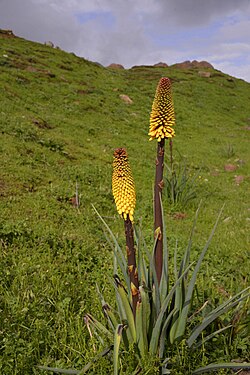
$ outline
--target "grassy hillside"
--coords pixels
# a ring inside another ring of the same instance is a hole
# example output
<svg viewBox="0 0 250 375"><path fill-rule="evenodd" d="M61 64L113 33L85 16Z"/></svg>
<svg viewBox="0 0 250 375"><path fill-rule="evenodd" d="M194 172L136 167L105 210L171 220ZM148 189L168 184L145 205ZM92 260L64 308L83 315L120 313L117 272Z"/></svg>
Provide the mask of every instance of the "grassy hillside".
<svg viewBox="0 0 250 375"><path fill-rule="evenodd" d="M164 204L170 246L178 239L181 252L187 242L195 211L201 199L203 203L194 243L193 256L195 260L206 239L221 207L225 203L223 216L203 266L201 280L214 301L243 289L249 282L249 207L250 165L249 142L250 112L250 84L210 68L211 78L200 77L197 69L182 70L175 68L138 67L130 70L112 70L60 50L18 38L7 37L0 33L0 153L1 157L0 172L0 368L1 374L41 374L34 366L38 364L81 368L93 354L93 347L83 320L84 314L89 311L100 317L99 302L96 293L96 282L100 285L107 299L111 300L110 285L107 275L112 275L112 251L103 234L102 227L93 210L94 205L123 243L123 223L116 212L111 191L112 157L114 148L127 147L137 190L136 222L142 220L145 236L148 242L152 244L152 191L156 143L148 141L149 116L156 86L162 76L171 77L176 116L176 137L173 142L175 163L185 163L191 176L198 174L196 181L196 197L186 206L169 204L165 195ZM247 347L243 339L239 339L228 352L221 346L217 354L208 353L209 361L215 361L218 356L227 355L229 360L236 356L246 359ZM107 362L92 373L107 374ZM74 206L76 183L80 199L80 208ZM119 97L123 94L128 95L134 103L128 105Z"/></svg>

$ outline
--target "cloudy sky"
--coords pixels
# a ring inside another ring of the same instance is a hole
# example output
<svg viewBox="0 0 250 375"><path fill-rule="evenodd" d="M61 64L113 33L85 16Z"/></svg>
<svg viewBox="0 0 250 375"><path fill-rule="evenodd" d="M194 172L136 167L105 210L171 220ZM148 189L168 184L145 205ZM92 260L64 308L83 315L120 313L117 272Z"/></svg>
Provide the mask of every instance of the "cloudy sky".
<svg viewBox="0 0 250 375"><path fill-rule="evenodd" d="M99 62L105 66L111 63L119 63L128 68L134 65L148 65L157 63L161 61L170 64L187 60L206 60L213 64L215 68L236 77L242 78L250 82L250 0L0 0L0 28L13 30L16 35L38 42L51 41L66 51L73 52L90 60Z"/></svg>

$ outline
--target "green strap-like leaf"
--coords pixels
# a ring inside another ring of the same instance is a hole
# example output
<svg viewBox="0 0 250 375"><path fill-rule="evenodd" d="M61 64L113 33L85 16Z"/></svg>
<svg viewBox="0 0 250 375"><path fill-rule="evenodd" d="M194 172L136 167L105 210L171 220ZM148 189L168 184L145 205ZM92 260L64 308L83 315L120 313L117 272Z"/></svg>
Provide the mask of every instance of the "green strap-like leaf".
<svg viewBox="0 0 250 375"><path fill-rule="evenodd" d="M181 283L177 286L173 301L172 301L170 310L175 311L174 315L173 316L172 325L170 331L170 335L169 335L171 344L174 341L175 337L176 330L178 326L178 318L180 314L183 307L183 304L185 299L186 291L184 287L184 278L183 278ZM174 256L174 271L176 280L178 280L178 278L183 273L178 273L177 268L177 242L176 245ZM182 265L181 268L182 270Z"/></svg>
<svg viewBox="0 0 250 375"><path fill-rule="evenodd" d="M129 301L129 297L121 283L118 278L119 277L116 277L115 286L116 284L116 289L120 297L120 301L118 298L118 302L122 304L121 308L122 308L125 314L125 318L128 324L128 329L132 338L133 342L136 342L136 332L134 319L133 312L131 305Z"/></svg>
<svg viewBox="0 0 250 375"><path fill-rule="evenodd" d="M98 295L100 299L102 306L102 308L104 315L108 322L112 330L114 331L116 326L118 325L117 319L116 318L111 307L106 302L97 284L96 286Z"/></svg>
<svg viewBox="0 0 250 375"><path fill-rule="evenodd" d="M160 299L160 294L159 287L156 270L153 257L147 248L145 248L149 262L150 265L149 270L150 272L153 276L154 288L154 292L152 295L154 299L154 301L156 312L156 316L158 316L160 309L161 304ZM156 253L155 252L155 249L158 239L156 238L155 240L152 254Z"/></svg>
<svg viewBox="0 0 250 375"><path fill-rule="evenodd" d="M193 351L194 350L201 346L201 345L205 345L203 344L208 341L217 335L232 327L232 325L228 325L228 326L222 328L218 330L217 330L209 335L203 338L199 342L192 346Z"/></svg>
<svg viewBox="0 0 250 375"><path fill-rule="evenodd" d="M181 281L185 276L188 272L192 264L191 264L180 277L173 286L165 299L162 304L162 306L153 329L151 338L150 343L149 350L152 355L156 355L160 335L164 317L170 302L176 290L176 289Z"/></svg>
<svg viewBox="0 0 250 375"><path fill-rule="evenodd" d="M81 371L77 370L71 370L56 368L44 366L36 366L41 370L48 371L61 374L75 375L79 375Z"/></svg>
<svg viewBox="0 0 250 375"><path fill-rule="evenodd" d="M182 337L185 331L187 319L188 314L191 303L192 296L195 285L198 272L213 237L219 221L223 210L223 206L218 216L215 224L206 243L194 269L193 272L191 279L188 286L185 300L184 305L184 306L178 319L178 325L175 332L174 336L172 336L172 340L174 340L180 337Z"/></svg>
<svg viewBox="0 0 250 375"><path fill-rule="evenodd" d="M139 279L141 284L143 284L143 283L147 284L147 269L145 264L145 260L143 256L142 241L142 237L141 230L139 227L139 232L134 224L134 234L137 247L138 261L137 266L138 264L138 279Z"/></svg>
<svg viewBox="0 0 250 375"><path fill-rule="evenodd" d="M162 271L162 275L159 288L160 288L160 296L161 304L167 295L169 287L169 257L167 240L166 229L166 224L165 224L163 208L162 199L161 194L160 196L160 201L162 217L162 232L163 238L163 260Z"/></svg>
<svg viewBox="0 0 250 375"><path fill-rule="evenodd" d="M205 367L197 369L191 374L196 375L212 371L217 371L220 369L243 369L245 368L250 369L250 363L240 363L242 364L236 363L221 363L217 364L211 364Z"/></svg>
<svg viewBox="0 0 250 375"><path fill-rule="evenodd" d="M111 339L113 338L113 336L111 332L101 323L95 319L92 315L88 314L85 315L85 316L89 324L93 326L94 328L100 332L105 336Z"/></svg>
<svg viewBox="0 0 250 375"><path fill-rule="evenodd" d="M138 347L141 355L143 358L148 352L148 334L150 319L150 305L149 301L148 294L145 290L144 287L139 287L140 293L140 302L137 303L136 312L136 335Z"/></svg>
<svg viewBox="0 0 250 375"><path fill-rule="evenodd" d="M110 235L115 246L114 253L117 258L118 263L121 269L123 276L123 277L126 282L128 290L130 290L130 283L127 271L127 262L125 258L124 254L114 234L108 225L98 212L93 204L92 205L92 206L95 212L99 218ZM111 244L109 238L106 236L107 239L111 246Z"/></svg>
<svg viewBox="0 0 250 375"><path fill-rule="evenodd" d="M143 329L143 314L142 312L143 308L142 303L140 300L138 303L137 301L136 312L136 339L139 351L141 357L144 357L145 353L145 344L144 340L145 340Z"/></svg>
<svg viewBox="0 0 250 375"><path fill-rule="evenodd" d="M183 259L180 267L179 274L179 276L182 272L184 268L185 270L189 263L190 255L192 244L193 238L197 223L198 217L201 207L201 205L202 201L200 201L199 205L196 211L195 217L193 223L189 238L188 245L184 254Z"/></svg>
<svg viewBox="0 0 250 375"><path fill-rule="evenodd" d="M194 329L191 335L187 341L188 346L191 347L196 339L202 331L218 317L225 313L229 310L235 306L240 302L250 296L250 293L248 293L243 296L239 298L238 297L238 296L244 294L248 289L249 291L250 287L248 287L221 305L217 308L210 312L208 316L204 318L204 319L201 324L194 328Z"/></svg>
<svg viewBox="0 0 250 375"><path fill-rule="evenodd" d="M124 326L123 324L119 324L116 328L114 335L114 344L113 359L114 371L114 375L118 375L119 363L119 349L121 341L122 335L122 333Z"/></svg>
<svg viewBox="0 0 250 375"><path fill-rule="evenodd" d="M159 358L163 358L164 353L165 349L166 337L166 332L168 328L171 321L172 317L175 312L175 310L172 310L168 315L165 321L161 331L159 342Z"/></svg>
<svg viewBox="0 0 250 375"><path fill-rule="evenodd" d="M51 367L43 366L37 366L39 369L47 371L51 371L55 373L65 374L70 375L82 375L86 373L91 367L93 364L99 360L99 358L103 357L109 353L113 348L113 345L110 346L99 353L86 365L85 365L83 369L79 370L75 370L55 368Z"/></svg>

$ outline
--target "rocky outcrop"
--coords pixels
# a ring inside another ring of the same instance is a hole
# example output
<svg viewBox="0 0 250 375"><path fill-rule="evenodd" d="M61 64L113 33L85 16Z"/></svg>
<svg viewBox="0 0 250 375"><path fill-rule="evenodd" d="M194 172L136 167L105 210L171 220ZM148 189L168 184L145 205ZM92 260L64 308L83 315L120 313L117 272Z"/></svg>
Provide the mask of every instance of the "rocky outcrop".
<svg viewBox="0 0 250 375"><path fill-rule="evenodd" d="M45 41L44 44L44 45L48 46L52 48L54 48L54 46L53 42L49 41Z"/></svg>
<svg viewBox="0 0 250 375"><path fill-rule="evenodd" d="M198 75L201 77L206 78L210 78L211 77L211 73L207 71L198 71Z"/></svg>
<svg viewBox="0 0 250 375"><path fill-rule="evenodd" d="M153 65L155 67L168 67L168 64L167 64L163 62L160 62Z"/></svg>
<svg viewBox="0 0 250 375"><path fill-rule="evenodd" d="M200 62L196 60L190 61L188 60L181 63L177 63L172 65L173 67L181 69L185 69L200 68L213 68L212 64L206 61L200 61Z"/></svg>
<svg viewBox="0 0 250 375"><path fill-rule="evenodd" d="M121 98L120 99L127 104L132 104L133 102L131 98L127 95L122 94L118 96Z"/></svg>
<svg viewBox="0 0 250 375"><path fill-rule="evenodd" d="M1 37L8 38L14 38L16 37L13 32L14 31L10 30L0 29L0 33Z"/></svg>
<svg viewBox="0 0 250 375"><path fill-rule="evenodd" d="M213 65L210 63L206 61L199 61L201 62L196 62L198 63L198 67L209 68L214 69Z"/></svg>
<svg viewBox="0 0 250 375"><path fill-rule="evenodd" d="M113 63L109 65L108 64L107 68L116 69L124 69L123 65L119 64Z"/></svg>

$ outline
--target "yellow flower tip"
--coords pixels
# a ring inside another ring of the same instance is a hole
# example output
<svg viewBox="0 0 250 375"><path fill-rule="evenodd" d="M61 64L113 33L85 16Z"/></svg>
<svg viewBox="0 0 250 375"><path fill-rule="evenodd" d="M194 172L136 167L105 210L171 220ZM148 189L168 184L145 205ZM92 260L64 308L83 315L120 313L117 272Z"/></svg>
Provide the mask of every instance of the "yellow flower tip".
<svg viewBox="0 0 250 375"><path fill-rule="evenodd" d="M122 148L117 148L114 152L113 167L112 186L112 190L118 213L122 216L125 221L128 217L133 222L133 216L136 200L135 188L133 179L132 174L128 160L126 149Z"/></svg>
<svg viewBox="0 0 250 375"><path fill-rule="evenodd" d="M161 139L174 137L175 134L172 128L175 124L175 118L173 102L171 92L171 83L170 78L164 77L160 79L157 87L150 117L150 130L148 135L150 136L150 140L157 139L160 143Z"/></svg>

